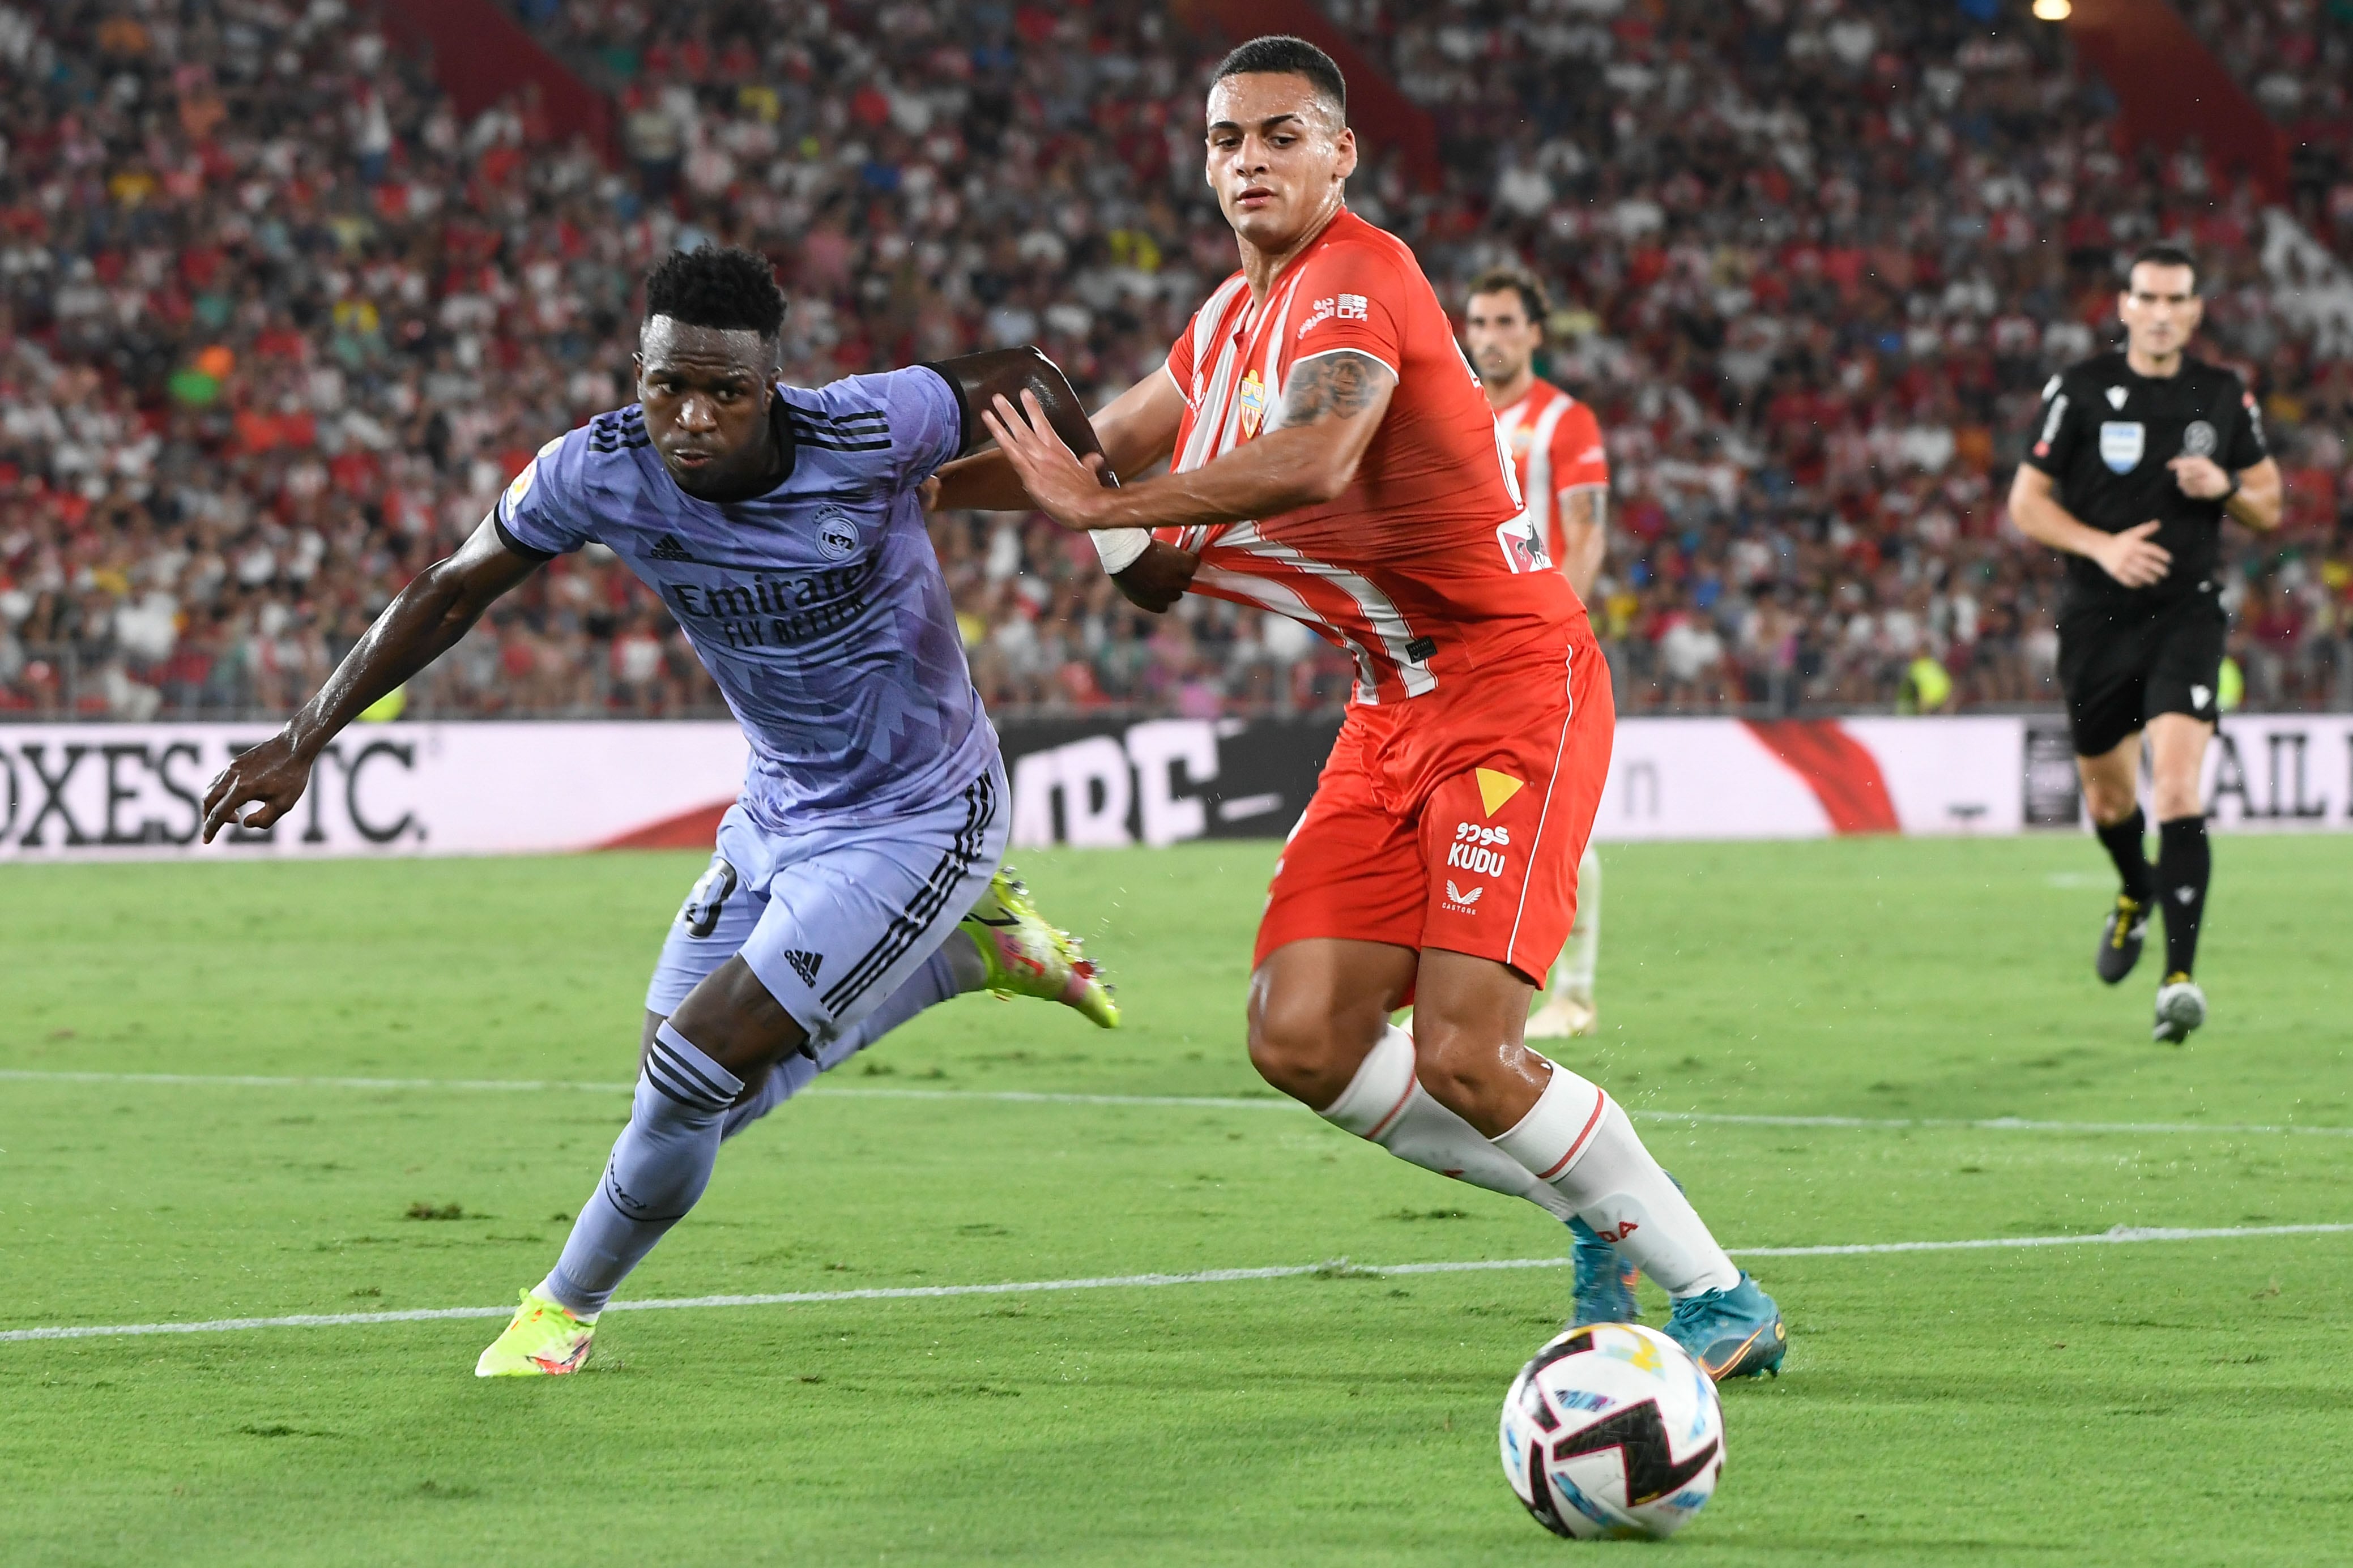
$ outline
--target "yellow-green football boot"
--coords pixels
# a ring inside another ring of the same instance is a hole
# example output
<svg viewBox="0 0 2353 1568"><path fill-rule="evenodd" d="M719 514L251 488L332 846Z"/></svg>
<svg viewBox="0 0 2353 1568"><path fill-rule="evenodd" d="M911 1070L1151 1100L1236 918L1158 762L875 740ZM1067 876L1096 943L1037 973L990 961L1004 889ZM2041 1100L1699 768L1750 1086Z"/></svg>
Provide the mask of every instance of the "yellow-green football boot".
<svg viewBox="0 0 2353 1568"><path fill-rule="evenodd" d="M475 1370L477 1377L559 1375L577 1372L590 1356L596 1320L577 1317L558 1303L528 1289L521 1292L521 1306L504 1331L480 1354Z"/></svg>
<svg viewBox="0 0 2353 1568"><path fill-rule="evenodd" d="M985 988L1000 998L1022 995L1050 999L1074 1009L1103 1028L1116 1028L1121 1019L1118 1006L1092 963L1083 956L1079 942L1049 923L1035 907L1026 888L1008 868L998 869L986 892L959 925L975 942L987 967Z"/></svg>

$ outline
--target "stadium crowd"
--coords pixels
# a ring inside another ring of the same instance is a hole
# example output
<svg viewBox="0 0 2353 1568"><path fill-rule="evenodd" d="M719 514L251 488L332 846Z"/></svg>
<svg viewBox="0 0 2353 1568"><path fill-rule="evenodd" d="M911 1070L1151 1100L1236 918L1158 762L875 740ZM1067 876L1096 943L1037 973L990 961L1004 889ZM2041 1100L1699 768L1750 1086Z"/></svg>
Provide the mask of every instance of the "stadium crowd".
<svg viewBox="0 0 2353 1568"><path fill-rule="evenodd" d="M2226 70L2288 135L2292 150L2291 200L2300 220L2344 257L2353 259L2353 0L2198 0L2180 8Z"/></svg>
<svg viewBox="0 0 2353 1568"><path fill-rule="evenodd" d="M726 239L776 257L792 296L786 376L802 382L1003 343L1034 342L1106 395L1155 368L1193 305L1231 266L1231 244L1199 180L1198 110L1215 39L1171 23L1166 4L1103 0L1087 6L515 1L551 51L609 92L612 149L558 135L529 91L463 121L425 65L389 47L354 0L55 0L0 8L0 713L147 715L282 711L311 687L406 577L475 526L504 481L552 435L626 397L635 278L665 248ZM2250 186L2193 151L2168 159L2124 154L2060 30L2022 22L2023 0L1326 0L1335 19L1434 117L1446 182L1417 189L1394 157L1359 174L1353 204L1413 242L1443 293L1498 260L1531 264L1553 289L1545 369L1598 407L1616 470L1610 564L1593 605L1628 711L2051 700L2056 561L2007 527L2000 489L2052 368L2094 350L2112 314L2117 251L2159 235L2185 237L2208 262L2209 350L2242 367L2258 389L2292 493L2281 537L2236 543L2234 649L2263 705L2353 704L2353 370L2279 306L2259 253L2263 215ZM1187 715L1335 703L1349 669L1302 627L1188 599L1166 618L1130 611L1096 568L1091 548L1038 519L941 515L934 530L978 679L998 710L1133 704ZM557 562L513 596L412 692L411 714L668 714L715 700L660 605L598 552ZM2318 125L2344 120L2343 31L2293 33L2313 6L2263 8L2293 36L2315 38L2291 106ZM2353 234L2353 184L2308 161L2307 219Z"/></svg>

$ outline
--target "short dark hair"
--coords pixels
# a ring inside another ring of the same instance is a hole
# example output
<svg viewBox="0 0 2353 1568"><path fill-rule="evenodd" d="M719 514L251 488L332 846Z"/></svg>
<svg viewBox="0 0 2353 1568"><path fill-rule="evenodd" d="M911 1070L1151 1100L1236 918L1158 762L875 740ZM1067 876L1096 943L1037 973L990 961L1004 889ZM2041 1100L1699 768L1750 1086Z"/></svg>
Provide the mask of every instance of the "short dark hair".
<svg viewBox="0 0 2353 1568"><path fill-rule="evenodd" d="M666 316L681 324L726 331L751 331L765 341L779 337L787 303L766 258L739 247L720 247L705 243L691 252L674 251L651 269L645 280L645 318Z"/></svg>
<svg viewBox="0 0 2353 1568"><path fill-rule="evenodd" d="M1212 83L1240 74L1297 74L1306 79L1319 96L1329 100L1344 125L1346 120L1346 86L1343 72L1328 54L1303 38L1285 35L1271 35L1252 39L1233 48L1219 64Z"/></svg>
<svg viewBox="0 0 2353 1568"><path fill-rule="evenodd" d="M1529 321L1541 326L1546 322L1550 313L1550 303L1543 284L1531 273L1520 268L1498 267L1483 271L1471 281L1466 298L1508 291L1517 292Z"/></svg>
<svg viewBox="0 0 2353 1568"><path fill-rule="evenodd" d="M2151 243L2143 246L2134 254L2127 268L2127 284L2132 268L2143 264L2187 268L2192 271L2191 294L2197 294L2200 279L2200 270L2193 256L2184 248L2168 243Z"/></svg>

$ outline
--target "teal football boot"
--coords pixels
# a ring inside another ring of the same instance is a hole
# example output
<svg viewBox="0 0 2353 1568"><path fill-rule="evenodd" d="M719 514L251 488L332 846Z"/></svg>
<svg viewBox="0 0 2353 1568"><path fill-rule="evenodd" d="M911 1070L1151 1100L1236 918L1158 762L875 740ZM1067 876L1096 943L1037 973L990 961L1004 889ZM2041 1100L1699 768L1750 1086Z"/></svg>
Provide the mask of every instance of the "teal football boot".
<svg viewBox="0 0 2353 1568"><path fill-rule="evenodd" d="M1687 1351L1714 1381L1770 1373L1777 1375L1786 1352L1787 1333L1776 1304L1744 1270L1735 1287L1701 1292L1677 1300L1663 1331Z"/></svg>
<svg viewBox="0 0 2353 1568"><path fill-rule="evenodd" d="M1603 1241L1584 1219L1573 1216L1567 1223L1574 1237L1575 1306L1570 1329L1603 1323L1639 1321L1640 1309L1634 1288L1641 1271L1621 1258L1614 1246Z"/></svg>

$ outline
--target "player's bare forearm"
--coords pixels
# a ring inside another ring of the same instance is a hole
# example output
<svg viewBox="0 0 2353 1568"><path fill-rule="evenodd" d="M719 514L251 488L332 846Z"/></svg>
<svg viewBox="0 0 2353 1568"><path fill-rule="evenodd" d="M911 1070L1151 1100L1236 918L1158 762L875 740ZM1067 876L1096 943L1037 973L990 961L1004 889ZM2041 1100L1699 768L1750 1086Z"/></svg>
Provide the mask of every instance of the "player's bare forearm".
<svg viewBox="0 0 2353 1568"><path fill-rule="evenodd" d="M2209 457L2185 454L2169 460L2167 466L2182 493L2194 500L2219 500L2227 515L2253 531L2266 532L2279 525L2284 507L2284 483L2275 461L2267 458L2233 475Z"/></svg>
<svg viewBox="0 0 2353 1568"><path fill-rule="evenodd" d="M2225 510L2232 518L2253 531L2267 532L2279 528L2284 513L2284 481L2276 462L2268 458L2237 474L2241 488L2225 501Z"/></svg>
<svg viewBox="0 0 2353 1568"><path fill-rule="evenodd" d="M1157 370L1092 416L1088 423L1097 445L1114 475L1124 478L1142 472L1169 457L1182 414L1182 401L1166 374ZM1037 505L1002 450L977 450L943 468L937 476L940 489L932 504L937 508L989 510L1027 510ZM987 405L977 402L969 405L976 411Z"/></svg>
<svg viewBox="0 0 2353 1568"><path fill-rule="evenodd" d="M1557 564L1581 603L1588 603L1606 555L1607 539L1606 522L1607 491L1599 485L1583 487L1561 493L1557 501L1563 542L1563 558Z"/></svg>
<svg viewBox="0 0 2353 1568"><path fill-rule="evenodd" d="M507 549L488 520L456 553L429 566L398 594L288 727L289 734L304 752L313 754L366 708L415 676L461 639L493 602L526 577L542 563Z"/></svg>
<svg viewBox="0 0 2353 1568"><path fill-rule="evenodd" d="M1394 393L1395 375L1371 355L1345 351L1317 356L1294 367L1286 384L1280 427L1261 434L1195 470L1174 472L1113 493L1098 494L1082 482L1078 461L1033 412L1001 404L986 416L993 433L1039 507L1065 526L1080 531L1214 524L1267 516L1331 500L1351 483Z"/></svg>
<svg viewBox="0 0 2353 1568"><path fill-rule="evenodd" d="M2092 560L2124 587L2137 589L2149 586L2164 577L2170 569L2171 553L2153 542L2160 525L2154 520L2112 534L2084 523L2057 500L2052 478L2038 469L2021 464L2014 479L2009 501L2012 520L2024 535L2050 547Z"/></svg>
<svg viewBox="0 0 2353 1568"><path fill-rule="evenodd" d="M1199 555L1155 538L1134 563L1113 576L1113 581L1129 602L1151 614L1163 614L1172 606L1188 588L1199 563Z"/></svg>
<svg viewBox="0 0 2353 1568"><path fill-rule="evenodd" d="M1330 500L1345 488L1355 465L1336 479L1327 462L1330 436L1314 426L1268 432L1196 470L1166 475L1123 490L1083 525L1089 529L1134 528L1215 524L1274 514Z"/></svg>
<svg viewBox="0 0 2353 1568"><path fill-rule="evenodd" d="M2021 533L2035 542L2064 552L2095 557L2102 544L2112 536L2081 522L2056 500L2051 477L2029 466L2019 467L2009 500L2011 517Z"/></svg>
<svg viewBox="0 0 2353 1568"><path fill-rule="evenodd" d="M1097 472L1103 484L1115 487L1118 474L1074 390L1059 366L1035 347L985 352L939 362L934 368L956 381L966 409L976 412L992 406L998 400L1033 399L1055 434L1080 459L1101 458ZM1032 504L1017 474L999 453L980 453L989 437L976 419L966 434L964 458L942 469L934 507L976 510L1028 510Z"/></svg>
<svg viewBox="0 0 2353 1568"><path fill-rule="evenodd" d="M456 553L421 572L387 606L320 689L278 735L237 757L208 786L205 799L204 840L208 843L228 821L265 828L292 807L307 784L311 767L326 744L364 710L426 668L464 637L490 604L537 569L541 559L509 551L488 519ZM248 817L243 808L258 802L260 807Z"/></svg>
<svg viewBox="0 0 2353 1568"><path fill-rule="evenodd" d="M991 450L963 457L941 468L934 477L937 490L929 502L934 510L1029 510L1033 506L1017 474L1000 452Z"/></svg>

